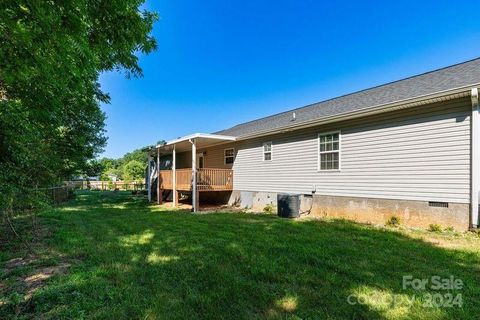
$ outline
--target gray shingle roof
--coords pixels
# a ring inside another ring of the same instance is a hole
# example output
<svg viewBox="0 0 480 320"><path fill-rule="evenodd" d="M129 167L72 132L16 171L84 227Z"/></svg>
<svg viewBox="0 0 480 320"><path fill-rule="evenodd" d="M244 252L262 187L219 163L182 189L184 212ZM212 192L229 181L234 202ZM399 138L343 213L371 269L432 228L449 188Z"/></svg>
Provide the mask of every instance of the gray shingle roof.
<svg viewBox="0 0 480 320"><path fill-rule="evenodd" d="M295 112L297 122L320 119L324 117L328 117L390 103L406 99L410 99L438 92L476 84L480 84L480 58L469 61L393 82L310 105L241 124L235 126L215 133L218 134L236 136L242 136L251 134L260 131L279 129L288 126L292 124L292 112Z"/></svg>

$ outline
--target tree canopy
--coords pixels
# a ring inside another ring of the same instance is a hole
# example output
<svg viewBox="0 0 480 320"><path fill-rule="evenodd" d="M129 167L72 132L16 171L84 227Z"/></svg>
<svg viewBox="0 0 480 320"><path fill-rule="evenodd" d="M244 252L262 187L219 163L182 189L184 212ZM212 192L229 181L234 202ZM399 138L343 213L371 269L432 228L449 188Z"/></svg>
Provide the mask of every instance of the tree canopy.
<svg viewBox="0 0 480 320"><path fill-rule="evenodd" d="M110 71L124 71L127 77L143 75L136 53L149 53L157 47L150 33L157 14L140 9L144 0L76 0L68 1L48 0L42 1L20 0L0 1L0 211L9 207L23 195L22 199L35 187L48 186L91 168L89 161L101 152L106 143L104 127L105 115L100 108L100 103L109 103L109 96L101 90L98 80L100 73Z"/></svg>
<svg viewBox="0 0 480 320"><path fill-rule="evenodd" d="M145 150L150 147L143 147L145 148L140 148L127 153L123 156L117 159L107 158L105 157L91 162L91 165L98 171L91 170L85 171L85 175L95 176L99 175L102 181L110 180L109 175L113 175L122 180L139 180L144 178L145 169L146 169L148 161L148 156ZM140 168L139 162L142 170L138 169L136 174L132 174L131 167ZM164 142L162 139L160 143ZM89 174L94 173L96 174Z"/></svg>
<svg viewBox="0 0 480 320"><path fill-rule="evenodd" d="M124 166L123 170L123 174L124 180L129 181L143 180L143 179L145 175L145 163L143 163L137 160L132 160L127 163Z"/></svg>

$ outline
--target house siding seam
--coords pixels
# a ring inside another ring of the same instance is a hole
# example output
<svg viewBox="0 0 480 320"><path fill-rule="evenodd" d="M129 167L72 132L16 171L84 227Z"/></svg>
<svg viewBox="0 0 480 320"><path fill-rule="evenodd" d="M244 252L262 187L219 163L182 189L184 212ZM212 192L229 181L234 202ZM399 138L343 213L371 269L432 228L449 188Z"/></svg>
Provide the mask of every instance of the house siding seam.
<svg viewBox="0 0 480 320"><path fill-rule="evenodd" d="M234 190L269 192L284 192L308 194L315 190L317 195L424 201L440 201L465 204L470 202L470 100L466 98L454 100L357 119L338 123L222 145L206 149L206 167L224 168L223 157L223 150L228 147L235 147L236 157L233 167L234 173ZM318 172L318 133L341 130L341 172ZM262 161L263 151L261 144L266 141L273 141L273 161Z"/></svg>

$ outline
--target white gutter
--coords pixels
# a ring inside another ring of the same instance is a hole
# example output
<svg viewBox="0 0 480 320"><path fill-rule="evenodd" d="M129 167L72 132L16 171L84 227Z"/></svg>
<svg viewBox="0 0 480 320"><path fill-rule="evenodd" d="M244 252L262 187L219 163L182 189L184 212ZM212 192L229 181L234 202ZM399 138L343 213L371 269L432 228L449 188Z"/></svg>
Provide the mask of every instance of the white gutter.
<svg viewBox="0 0 480 320"><path fill-rule="evenodd" d="M294 124L276 129L270 129L256 132L252 134L237 136L236 140L239 141L272 134L288 132L291 131L329 123L347 120L381 113L396 110L418 106L438 102L464 97L470 96L472 87L479 85L479 84L466 86L425 95L410 99L404 99L389 103L347 112L318 119L297 122Z"/></svg>
<svg viewBox="0 0 480 320"><path fill-rule="evenodd" d="M166 144L162 145L157 145L156 147L158 148L164 146L168 146L176 144L181 142L188 141L192 141L192 139L201 138L211 139L218 140L235 141L237 137L230 136L213 134L201 133L196 133L189 135L178 138L167 142Z"/></svg>

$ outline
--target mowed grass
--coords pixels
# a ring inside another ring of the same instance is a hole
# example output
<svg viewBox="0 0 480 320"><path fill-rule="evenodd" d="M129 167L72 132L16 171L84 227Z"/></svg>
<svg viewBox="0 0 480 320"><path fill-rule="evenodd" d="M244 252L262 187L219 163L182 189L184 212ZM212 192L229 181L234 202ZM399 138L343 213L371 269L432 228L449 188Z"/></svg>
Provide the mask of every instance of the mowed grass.
<svg viewBox="0 0 480 320"><path fill-rule="evenodd" d="M43 233L36 266L26 266L15 271L1 274L0 318L149 319L474 319L480 315L480 242L476 235L433 235L426 233L377 228L345 221L284 220L272 215L236 213L194 214L157 208L148 204L143 197L135 197L126 193L100 192L82 192L67 205L41 213L39 217ZM14 280L34 272L35 267L53 265L67 262L71 265L66 273L53 276L25 303ZM435 276L460 278L464 287L456 290L415 290L402 287L403 275L423 279ZM428 306L428 293L444 296L461 294L461 306ZM17 256L19 245L3 247L0 256L0 271L6 261Z"/></svg>

